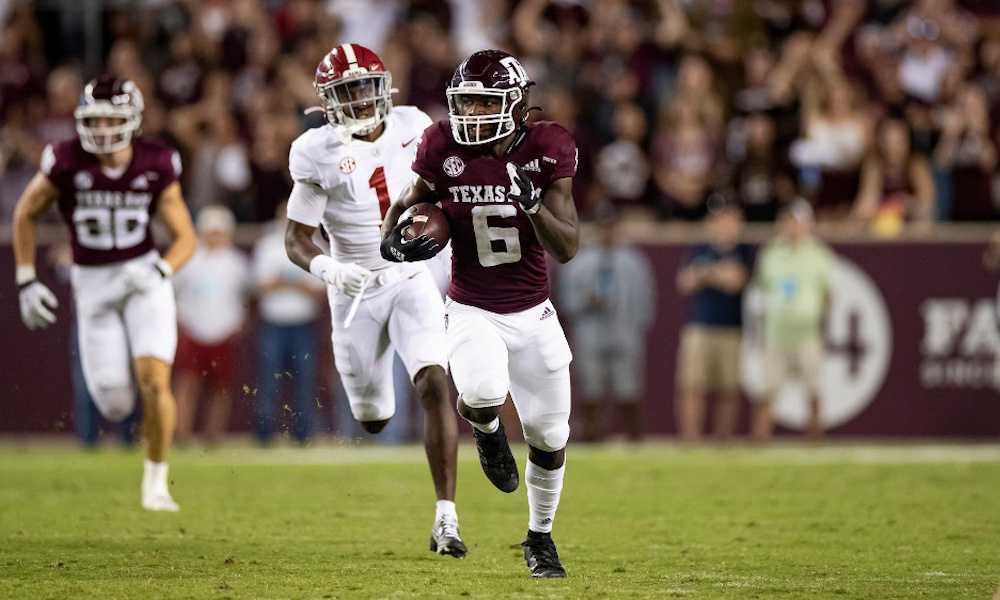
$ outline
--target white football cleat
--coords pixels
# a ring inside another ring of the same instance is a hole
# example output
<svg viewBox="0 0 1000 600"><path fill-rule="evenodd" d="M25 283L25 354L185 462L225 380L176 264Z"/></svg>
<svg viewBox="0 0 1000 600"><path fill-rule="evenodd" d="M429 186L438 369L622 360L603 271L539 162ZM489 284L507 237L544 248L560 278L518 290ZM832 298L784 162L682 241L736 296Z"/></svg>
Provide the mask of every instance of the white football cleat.
<svg viewBox="0 0 1000 600"><path fill-rule="evenodd" d="M180 509L178 505L167 491L163 491L159 493L143 493L142 505L144 509L151 511L178 512Z"/></svg>

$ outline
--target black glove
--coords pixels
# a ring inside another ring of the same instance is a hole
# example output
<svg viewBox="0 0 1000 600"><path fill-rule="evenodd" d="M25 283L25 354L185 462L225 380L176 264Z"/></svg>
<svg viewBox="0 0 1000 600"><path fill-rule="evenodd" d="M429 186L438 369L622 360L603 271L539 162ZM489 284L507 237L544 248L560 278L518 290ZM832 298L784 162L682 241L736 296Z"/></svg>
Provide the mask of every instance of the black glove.
<svg viewBox="0 0 1000 600"><path fill-rule="evenodd" d="M510 187L507 198L518 203L526 214L532 215L538 212L541 207L541 201L542 191L536 188L520 166L512 162L507 162L506 167L510 180Z"/></svg>
<svg viewBox="0 0 1000 600"><path fill-rule="evenodd" d="M412 262L426 260L435 256L441 247L436 240L426 235L422 235L410 241L403 239L403 230L414 222L413 217L408 217L396 225L388 236L382 240L380 247L381 256L387 261L396 262Z"/></svg>

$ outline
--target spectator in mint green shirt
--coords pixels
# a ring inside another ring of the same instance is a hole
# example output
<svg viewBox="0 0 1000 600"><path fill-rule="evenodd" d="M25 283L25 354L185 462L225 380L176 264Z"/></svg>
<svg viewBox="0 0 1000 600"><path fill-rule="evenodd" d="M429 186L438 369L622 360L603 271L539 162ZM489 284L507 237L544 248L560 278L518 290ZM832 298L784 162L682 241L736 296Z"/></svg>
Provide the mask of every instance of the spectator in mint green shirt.
<svg viewBox="0 0 1000 600"><path fill-rule="evenodd" d="M757 264L756 283L765 294L764 338L766 395L755 403L752 427L754 441L765 442L771 439L773 428L772 404L775 397L792 377L798 377L806 386L810 395L808 435L813 438L821 437L819 385L819 375L823 349L822 338L823 324L829 307L835 258L832 249L812 235L813 211L806 200L799 200L790 204L781 214L778 224L778 237L762 251Z"/></svg>

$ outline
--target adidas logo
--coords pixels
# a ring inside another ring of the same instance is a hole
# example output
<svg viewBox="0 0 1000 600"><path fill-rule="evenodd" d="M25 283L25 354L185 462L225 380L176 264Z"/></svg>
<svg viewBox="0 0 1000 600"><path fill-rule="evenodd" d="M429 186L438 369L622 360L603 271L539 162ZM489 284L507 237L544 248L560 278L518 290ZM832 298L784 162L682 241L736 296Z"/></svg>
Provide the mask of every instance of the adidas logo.
<svg viewBox="0 0 1000 600"><path fill-rule="evenodd" d="M543 311L542 315L541 315L539 321L544 320L554 315L555 313L550 306L546 306Z"/></svg>
<svg viewBox="0 0 1000 600"><path fill-rule="evenodd" d="M541 172L540 164L539 163L539 159L534 159L528 163L523 166L523 170L528 171Z"/></svg>
<svg viewBox="0 0 1000 600"><path fill-rule="evenodd" d="M542 159L543 161L548 163L555 164L557 163L557 160L553 158L547 156L543 156Z"/></svg>
<svg viewBox="0 0 1000 600"><path fill-rule="evenodd" d="M130 184L131 188L138 190L145 190L149 188L149 183L147 177L144 175L139 175Z"/></svg>

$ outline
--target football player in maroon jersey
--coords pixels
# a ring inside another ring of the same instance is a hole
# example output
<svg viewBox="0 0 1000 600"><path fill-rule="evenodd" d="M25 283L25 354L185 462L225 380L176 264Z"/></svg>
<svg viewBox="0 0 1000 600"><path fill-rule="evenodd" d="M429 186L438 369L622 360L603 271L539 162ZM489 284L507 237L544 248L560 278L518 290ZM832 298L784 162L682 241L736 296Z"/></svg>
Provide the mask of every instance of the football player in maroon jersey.
<svg viewBox="0 0 1000 600"><path fill-rule="evenodd" d="M472 424L483 470L494 485L507 493L518 487L518 469L498 416L508 397L515 403L530 450L525 473L529 504L529 524L523 552L533 577L566 577L550 534L562 487L566 444L569 434L571 352L549 297L545 252L564 264L573 257L579 245L579 223L570 188L578 165L573 135L552 122L527 123L529 79L519 61L505 52L490 50L475 53L458 67L447 91L450 118L425 129L412 167L416 176L390 208L382 224L382 255L388 260L420 260L426 239L403 240L402 231L408 222L396 223L403 211L419 202L440 202L452 228L453 277L446 304L450 369L459 392L458 412Z"/></svg>
<svg viewBox="0 0 1000 600"><path fill-rule="evenodd" d="M72 275L82 363L88 389L105 418L118 422L133 412L135 393L131 375L133 366L144 405L144 429L147 457L141 489L143 507L149 510L178 511L168 489L166 460L175 428L176 408L170 385L170 373L177 342L176 313L170 277L191 257L197 244L193 226L177 180L181 170L180 157L172 148L138 139L143 106L142 94L132 81L105 75L88 82L75 113L78 137L45 147L39 171L19 199L14 216L14 249L22 319L29 329L44 328L55 322L56 297L35 275L35 226L38 218L56 203L69 228L74 260ZM162 258L155 248L149 226L152 215L159 215L174 241Z"/></svg>

